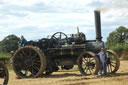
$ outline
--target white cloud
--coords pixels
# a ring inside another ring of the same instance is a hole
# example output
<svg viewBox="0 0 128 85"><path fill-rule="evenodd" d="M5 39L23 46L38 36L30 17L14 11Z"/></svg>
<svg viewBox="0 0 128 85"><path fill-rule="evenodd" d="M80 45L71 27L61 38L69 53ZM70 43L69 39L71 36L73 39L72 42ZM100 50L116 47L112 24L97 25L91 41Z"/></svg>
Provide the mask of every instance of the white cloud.
<svg viewBox="0 0 128 85"><path fill-rule="evenodd" d="M45 5L49 5L55 7L67 7L68 5L69 9L71 7L77 6L76 7L81 5L82 6L86 5L92 2L94 0L72 0L74 1L70 0L4 0L2 1L6 4L12 5L23 6L32 6L39 3L44 3Z"/></svg>
<svg viewBox="0 0 128 85"><path fill-rule="evenodd" d="M91 35L95 36L95 28L93 11L100 6L92 6L92 5L96 4L92 2L95 2L97 3L100 2L102 7L106 6L108 10L109 9L107 12L102 13L102 31L106 30L107 31L113 30L117 27L121 25L123 25L128 26L127 18L128 14L127 9L128 11L127 5L128 3L124 3L125 2L127 2L127 0L119 0L117 1L122 1L123 3L125 6L116 8L116 5L114 5L117 0L114 0L111 4L111 0L2 0L0 3L0 31L0 36L1 36L0 40L4 38L6 35L14 33L14 34L19 35L22 33L30 39L40 38L47 35L52 34L55 32L60 31L68 33L75 33L76 31L76 27L79 26L81 31L82 31L88 35L86 36L92 39L92 37ZM105 36L109 34L104 35L103 33L103 36ZM93 3L91 6L89 5L92 3ZM110 3L111 5L111 6L109 5ZM94 31L93 32L93 33L90 32ZM93 40L95 38L94 36Z"/></svg>
<svg viewBox="0 0 128 85"><path fill-rule="evenodd" d="M2 5L0 5L0 10L2 7Z"/></svg>
<svg viewBox="0 0 128 85"><path fill-rule="evenodd" d="M4 25L4 23L8 23L10 27L11 26L13 25L15 26L11 28L17 28L17 25L21 25L21 27L28 26L26 25L30 26L28 25L33 26L38 26L36 27L40 26L44 27L48 26L48 27L56 24L60 24L65 25L63 24L70 25L70 24L74 25L87 24L87 25L92 23L92 19L95 17L90 17L94 15L92 13L91 15L88 13L82 13L84 14L80 13L68 13L64 14L58 13L35 13L29 12L27 16L23 17L19 17L10 15L7 16L7 18L4 18L0 20L0 23Z"/></svg>
<svg viewBox="0 0 128 85"><path fill-rule="evenodd" d="M33 5L41 2L41 0L3 0L4 3L8 5L12 5L23 6L32 6Z"/></svg>
<svg viewBox="0 0 128 85"><path fill-rule="evenodd" d="M0 20L1 27L0 28L0 29L4 30L2 32L8 31L5 33L9 32L7 33L12 33L13 30L15 34L15 32L18 28L19 30L19 34L21 34L21 33L24 29L22 28L28 29L25 27L36 27L34 28L38 31L33 30L33 34L34 34L34 32L38 33L39 32L44 32L44 33L48 31L46 30L51 30L50 32L53 32L51 31L55 29L59 29L57 30L60 31L64 31L60 29L63 27L68 27L64 29L71 29L69 30L73 29L74 31L70 31L72 33L76 31L76 27L78 26L85 25L92 25L92 20L90 19L94 19L93 18L89 18L89 17L93 16L88 13L82 13L84 14L78 13L68 13L64 14L60 13L39 13L27 12L27 16L23 17L19 17L11 15L7 15L7 18L4 18ZM31 30L27 30L30 34L30 31L31 31L32 34L32 31ZM36 36L36 35L32 35L30 39L34 37L32 36ZM72 28L67 28L70 27ZM58 31L56 30L54 30L56 31ZM67 32L69 33L69 31ZM90 23L89 21L90 20ZM74 26L74 29L73 28Z"/></svg>

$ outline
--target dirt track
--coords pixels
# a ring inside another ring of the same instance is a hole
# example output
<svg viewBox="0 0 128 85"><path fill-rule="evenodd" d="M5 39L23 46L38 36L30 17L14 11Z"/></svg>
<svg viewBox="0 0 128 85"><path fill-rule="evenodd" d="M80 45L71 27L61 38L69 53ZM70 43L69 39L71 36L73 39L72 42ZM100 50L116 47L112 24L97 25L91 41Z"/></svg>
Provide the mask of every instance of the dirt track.
<svg viewBox="0 0 128 85"><path fill-rule="evenodd" d="M16 77L13 71L10 72L10 77L8 85L128 85L128 61L121 61L121 63L120 68L116 74L109 74L108 77L103 78L102 76L102 78L98 78L94 75L88 76L81 76L80 72L76 69L67 71L61 71L61 70L58 72L54 72L52 75L43 77L42 78L28 79L16 79Z"/></svg>

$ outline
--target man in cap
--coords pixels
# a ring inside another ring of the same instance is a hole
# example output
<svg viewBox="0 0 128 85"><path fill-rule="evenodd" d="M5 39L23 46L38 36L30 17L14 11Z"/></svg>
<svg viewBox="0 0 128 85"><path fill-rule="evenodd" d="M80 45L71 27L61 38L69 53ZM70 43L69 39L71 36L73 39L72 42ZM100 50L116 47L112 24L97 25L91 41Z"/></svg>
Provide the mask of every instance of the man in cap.
<svg viewBox="0 0 128 85"><path fill-rule="evenodd" d="M96 55L99 56L100 64L99 73L98 71L98 76L101 76L102 75L102 71L104 71L104 76L108 75L107 74L107 68L106 70L107 65L106 64L107 60L107 56L104 48L101 48L101 51Z"/></svg>

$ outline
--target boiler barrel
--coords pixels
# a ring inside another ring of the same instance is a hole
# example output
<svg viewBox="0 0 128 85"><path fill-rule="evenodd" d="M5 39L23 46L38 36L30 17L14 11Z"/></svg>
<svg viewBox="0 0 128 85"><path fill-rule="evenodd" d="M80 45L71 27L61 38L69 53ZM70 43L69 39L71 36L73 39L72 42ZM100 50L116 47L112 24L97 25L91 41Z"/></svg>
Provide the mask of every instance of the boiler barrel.
<svg viewBox="0 0 128 85"><path fill-rule="evenodd" d="M101 48L104 48L105 47L104 42L100 41L102 42L91 41L86 43L87 45L87 50L92 52L96 53L100 52Z"/></svg>

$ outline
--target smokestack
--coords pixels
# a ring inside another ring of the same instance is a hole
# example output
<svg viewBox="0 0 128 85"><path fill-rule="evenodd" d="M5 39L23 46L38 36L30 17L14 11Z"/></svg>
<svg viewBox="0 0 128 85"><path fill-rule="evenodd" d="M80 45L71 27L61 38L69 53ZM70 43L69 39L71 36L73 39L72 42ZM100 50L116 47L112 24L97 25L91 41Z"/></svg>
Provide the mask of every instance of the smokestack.
<svg viewBox="0 0 128 85"><path fill-rule="evenodd" d="M94 12L95 18L95 22L96 34L96 40L98 41L102 41L101 30L101 24L100 15L100 11L96 10Z"/></svg>

